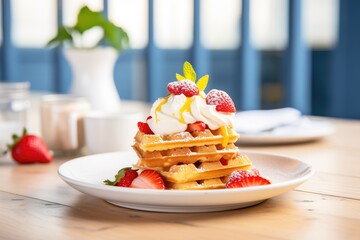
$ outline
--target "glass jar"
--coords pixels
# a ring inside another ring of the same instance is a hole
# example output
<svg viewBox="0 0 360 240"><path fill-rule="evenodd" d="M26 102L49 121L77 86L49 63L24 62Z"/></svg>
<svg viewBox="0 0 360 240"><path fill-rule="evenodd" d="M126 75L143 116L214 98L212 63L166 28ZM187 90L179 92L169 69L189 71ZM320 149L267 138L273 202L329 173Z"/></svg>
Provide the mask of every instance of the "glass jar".
<svg viewBox="0 0 360 240"><path fill-rule="evenodd" d="M6 144L11 143L12 141L11 136L15 134L21 135L23 128L27 126L27 117L29 106L29 101L28 97L30 82L0 82L0 147L0 151L3 152L6 148Z"/></svg>

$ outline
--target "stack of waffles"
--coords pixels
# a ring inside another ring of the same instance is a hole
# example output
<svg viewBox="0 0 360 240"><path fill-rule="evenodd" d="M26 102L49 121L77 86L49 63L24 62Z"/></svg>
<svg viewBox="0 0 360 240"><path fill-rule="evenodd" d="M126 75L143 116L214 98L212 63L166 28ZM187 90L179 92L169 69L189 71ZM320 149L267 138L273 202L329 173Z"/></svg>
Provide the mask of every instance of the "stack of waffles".
<svg viewBox="0 0 360 240"><path fill-rule="evenodd" d="M239 155L238 149L234 144L239 136L232 127L227 127L225 136L222 129L213 130L207 129L205 131L181 132L166 135L154 134L145 134L139 131L135 137L135 143L133 147L137 154L139 159L135 167L141 169L153 169L159 172L163 178L167 189L195 190L224 188L228 177L234 170L247 170L251 168L251 161L245 156Z"/></svg>

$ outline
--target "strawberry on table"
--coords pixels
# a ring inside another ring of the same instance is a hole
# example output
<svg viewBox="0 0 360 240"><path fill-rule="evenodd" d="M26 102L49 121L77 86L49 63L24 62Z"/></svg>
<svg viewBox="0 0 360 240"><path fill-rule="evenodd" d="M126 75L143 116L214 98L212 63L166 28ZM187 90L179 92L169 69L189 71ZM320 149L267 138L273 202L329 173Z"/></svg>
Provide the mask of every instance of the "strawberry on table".
<svg viewBox="0 0 360 240"><path fill-rule="evenodd" d="M131 169L129 166L128 168L124 168L119 170L117 174L115 175L115 179L114 181L106 180L103 182L107 185L116 186L126 187L129 187L134 179L138 176L137 170Z"/></svg>
<svg viewBox="0 0 360 240"><path fill-rule="evenodd" d="M233 113L236 112L236 109L234 104L230 96L225 92L220 90L214 89L213 89L207 94L206 99L206 103L209 105L216 105L216 111L229 113Z"/></svg>
<svg viewBox="0 0 360 240"><path fill-rule="evenodd" d="M8 150L5 152L11 151L12 159L21 164L38 163L48 163L52 161L53 157L51 153L44 142L41 138L37 136L32 134L28 134L26 129L24 128L22 136L13 135L13 143L8 145Z"/></svg>
<svg viewBox="0 0 360 240"><path fill-rule="evenodd" d="M131 184L130 187L134 188L153 189L158 189L162 190L165 189L164 181L163 180L158 172L154 170L146 169L141 172L139 176L134 179Z"/></svg>
<svg viewBox="0 0 360 240"><path fill-rule="evenodd" d="M266 185L270 184L270 181L260 176L258 170L254 169L255 170L238 170L233 172L230 176L226 184L226 188L239 188L255 186Z"/></svg>

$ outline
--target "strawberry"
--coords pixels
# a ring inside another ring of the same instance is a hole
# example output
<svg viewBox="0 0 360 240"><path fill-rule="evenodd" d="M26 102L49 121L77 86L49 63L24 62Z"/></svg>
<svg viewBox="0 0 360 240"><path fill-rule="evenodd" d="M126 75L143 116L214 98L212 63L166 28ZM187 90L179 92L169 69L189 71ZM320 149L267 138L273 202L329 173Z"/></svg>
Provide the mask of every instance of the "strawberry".
<svg viewBox="0 0 360 240"><path fill-rule="evenodd" d="M216 105L216 111L229 113L233 113L236 112L236 109L234 104L230 96L225 92L220 90L214 89L213 89L207 94L206 99L206 103L209 105Z"/></svg>
<svg viewBox="0 0 360 240"><path fill-rule="evenodd" d="M137 170L134 170L130 169L126 171L125 170L125 174L123 178L121 178L121 180L115 185L118 186L125 187L129 187L134 179L138 176Z"/></svg>
<svg viewBox="0 0 360 240"><path fill-rule="evenodd" d="M224 158L221 158L220 161L220 163L224 166L228 165L228 160Z"/></svg>
<svg viewBox="0 0 360 240"><path fill-rule="evenodd" d="M260 176L258 170L254 169L255 170L247 170L249 171L243 170L238 170L233 172L230 176L226 184L226 188L237 188L248 187L253 186L266 185L270 184L270 181Z"/></svg>
<svg viewBox="0 0 360 240"><path fill-rule="evenodd" d="M126 187L129 187L134 179L138 176L137 170L134 170L129 167L128 168L124 168L119 170L117 174L115 175L115 179L114 181L106 180L103 182L107 185L116 186Z"/></svg>
<svg viewBox="0 0 360 240"><path fill-rule="evenodd" d="M53 157L43 140L37 136L32 134L28 134L26 129L24 128L22 136L13 135L13 143L7 145L8 149L5 153L8 151L11 151L12 159L21 164L38 163L48 163L52 161Z"/></svg>
<svg viewBox="0 0 360 240"><path fill-rule="evenodd" d="M207 126L204 122L200 121L198 121L187 125L187 127L186 131L191 133L192 132L196 131L200 132L205 130L207 127Z"/></svg>
<svg viewBox="0 0 360 240"><path fill-rule="evenodd" d="M146 169L141 172L139 176L134 179L131 184L130 187L135 188L154 189L161 189L161 190L165 189L164 181L163 180L158 172L154 170Z"/></svg>
<svg viewBox="0 0 360 240"><path fill-rule="evenodd" d="M176 95L184 94L187 97L191 97L199 94L199 90L197 86L193 81L189 80L180 80L182 81L177 81L169 83L167 87L169 93Z"/></svg>
<svg viewBox="0 0 360 240"><path fill-rule="evenodd" d="M145 134L154 134L150 127L149 126L147 122L147 121L153 117L149 116L148 116L146 120L146 122L138 122L137 124L139 131Z"/></svg>

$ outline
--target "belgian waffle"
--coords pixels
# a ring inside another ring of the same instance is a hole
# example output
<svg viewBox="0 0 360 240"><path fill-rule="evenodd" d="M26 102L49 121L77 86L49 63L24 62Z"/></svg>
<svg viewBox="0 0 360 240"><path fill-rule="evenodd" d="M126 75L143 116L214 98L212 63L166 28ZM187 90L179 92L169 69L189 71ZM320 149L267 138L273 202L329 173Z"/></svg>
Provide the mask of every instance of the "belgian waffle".
<svg viewBox="0 0 360 240"><path fill-rule="evenodd" d="M198 190L215 189L224 188L227 181L227 177L223 177L219 178L215 178L202 180L194 181L183 183L178 183L166 182L165 180L165 184L167 189L186 190Z"/></svg>
<svg viewBox="0 0 360 240"><path fill-rule="evenodd" d="M167 182L183 183L208 179L222 177L230 175L233 171L238 170L248 170L251 166L251 162L247 156L240 156L240 155L232 159L228 160L226 165L222 165L221 161L207 162L201 162L188 164L174 165L167 169L163 169L159 171L159 172Z"/></svg>
<svg viewBox="0 0 360 240"><path fill-rule="evenodd" d="M178 148L199 146L210 145L217 145L223 143L224 137L221 133L221 129L214 130L206 129L206 131L189 133L190 132L181 132L172 134L164 135L154 134L156 135L149 135L138 131L135 137L135 140L138 144L138 148L144 151L159 151ZM227 127L228 137L228 142L233 143L239 138L239 134L237 134L233 128Z"/></svg>
<svg viewBox="0 0 360 240"><path fill-rule="evenodd" d="M164 150L160 151L154 151L150 152L144 151L139 147L139 143L135 143L133 147L137 154L139 158L138 165L142 167L154 168L155 167L167 167L181 163L185 164L194 163L197 161L206 162L214 161L218 161L222 158L227 160L232 158L238 153L238 149L233 143L229 144L224 148L221 144L215 145L210 145L190 147L185 147L173 149Z"/></svg>
<svg viewBox="0 0 360 240"><path fill-rule="evenodd" d="M248 157L239 155L238 149L233 143L238 139L239 135L235 132L233 128L229 127L226 130L227 134L222 133L224 129L198 131L200 132L183 132L166 135L161 135L157 134L151 135L138 132L135 137L135 142L133 147L139 158L138 162L134 167L141 169L153 169L159 172L163 178L167 189L172 189L195 190L224 188L227 178L234 170L246 170L251 168L251 162Z"/></svg>

